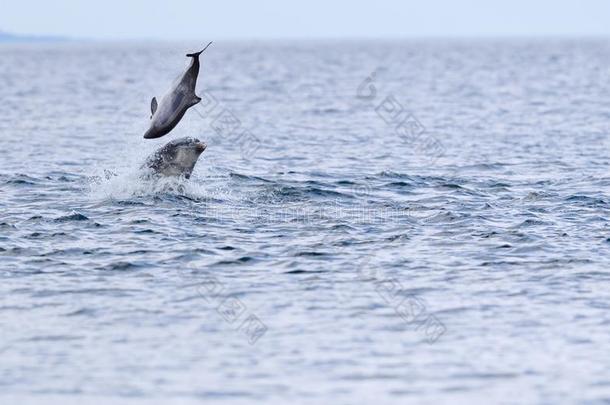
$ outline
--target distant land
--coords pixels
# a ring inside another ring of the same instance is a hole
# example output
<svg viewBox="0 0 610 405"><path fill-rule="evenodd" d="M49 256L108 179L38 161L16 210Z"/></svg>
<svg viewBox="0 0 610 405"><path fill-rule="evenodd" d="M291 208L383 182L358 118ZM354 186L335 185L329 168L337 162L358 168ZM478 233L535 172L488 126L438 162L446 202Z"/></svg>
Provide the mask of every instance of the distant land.
<svg viewBox="0 0 610 405"><path fill-rule="evenodd" d="M53 36L41 36L20 34L16 34L5 32L0 29L0 43L3 42L44 42L67 41L68 38Z"/></svg>

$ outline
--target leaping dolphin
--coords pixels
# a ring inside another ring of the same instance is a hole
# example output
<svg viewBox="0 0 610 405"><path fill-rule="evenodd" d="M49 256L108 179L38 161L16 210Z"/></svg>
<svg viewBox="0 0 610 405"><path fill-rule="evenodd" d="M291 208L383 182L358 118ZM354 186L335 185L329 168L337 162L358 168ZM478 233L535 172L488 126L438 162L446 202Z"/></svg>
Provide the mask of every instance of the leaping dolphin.
<svg viewBox="0 0 610 405"><path fill-rule="evenodd" d="M194 138L188 137L174 140L164 146L148 157L142 166L142 169L149 169L147 175L153 174L158 176L169 177L180 177L189 178L199 157L206 148L206 144Z"/></svg>
<svg viewBox="0 0 610 405"><path fill-rule="evenodd" d="M143 136L147 139L158 138L167 134L177 125L184 115L187 110L202 100L195 93L196 83L200 66L199 57L212 43L211 41L204 49L198 52L185 55L192 58L190 65L183 75L175 81L168 93L157 103L156 96L151 99L151 123L149 128Z"/></svg>

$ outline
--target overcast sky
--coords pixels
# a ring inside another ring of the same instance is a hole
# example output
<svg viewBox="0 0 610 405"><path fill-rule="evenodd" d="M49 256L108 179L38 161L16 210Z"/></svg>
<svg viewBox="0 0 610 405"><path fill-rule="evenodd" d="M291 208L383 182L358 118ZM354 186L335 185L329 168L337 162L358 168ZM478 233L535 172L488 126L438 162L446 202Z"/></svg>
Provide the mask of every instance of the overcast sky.
<svg viewBox="0 0 610 405"><path fill-rule="evenodd" d="M40 34L107 39L188 39L211 38L215 39L286 38L354 38L483 36L610 36L610 0L374 0L370 1L356 0L178 0L174 1L112 0L93 1L73 0L0 0L0 30L19 33Z"/></svg>

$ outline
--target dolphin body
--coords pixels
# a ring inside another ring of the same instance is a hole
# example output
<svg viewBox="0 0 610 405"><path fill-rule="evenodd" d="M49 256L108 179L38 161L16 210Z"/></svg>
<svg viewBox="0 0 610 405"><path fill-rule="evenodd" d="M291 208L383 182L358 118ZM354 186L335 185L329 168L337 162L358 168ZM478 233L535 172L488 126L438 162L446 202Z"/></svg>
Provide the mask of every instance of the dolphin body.
<svg viewBox="0 0 610 405"><path fill-rule="evenodd" d="M157 103L156 96L151 99L151 121L150 126L143 137L147 139L159 138L169 133L180 121L188 109L202 100L195 93L196 84L200 66L199 57L212 43L211 41L202 51L185 55L192 58L190 65L183 75L175 81L168 93Z"/></svg>
<svg viewBox="0 0 610 405"><path fill-rule="evenodd" d="M142 166L148 176L167 177L182 177L189 179L199 157L207 147L206 144L194 138L188 137L172 140L167 144L148 157Z"/></svg>

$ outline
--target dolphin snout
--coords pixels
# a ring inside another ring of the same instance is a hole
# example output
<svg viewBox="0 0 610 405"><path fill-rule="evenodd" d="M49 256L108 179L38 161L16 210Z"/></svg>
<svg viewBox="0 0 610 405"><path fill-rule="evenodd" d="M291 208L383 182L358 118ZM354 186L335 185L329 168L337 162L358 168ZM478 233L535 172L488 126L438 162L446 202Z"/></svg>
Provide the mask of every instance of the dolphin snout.
<svg viewBox="0 0 610 405"><path fill-rule="evenodd" d="M148 129L144 135L144 138L147 139L152 139L160 137L162 135L159 135L158 131L157 131L152 127Z"/></svg>
<svg viewBox="0 0 610 405"><path fill-rule="evenodd" d="M198 141L195 143L195 147L197 151L197 152L202 153L207 147L208 146L204 143L200 141Z"/></svg>

